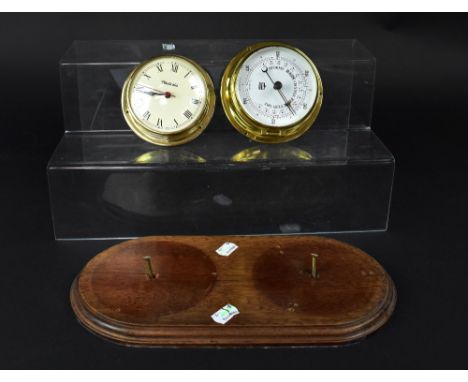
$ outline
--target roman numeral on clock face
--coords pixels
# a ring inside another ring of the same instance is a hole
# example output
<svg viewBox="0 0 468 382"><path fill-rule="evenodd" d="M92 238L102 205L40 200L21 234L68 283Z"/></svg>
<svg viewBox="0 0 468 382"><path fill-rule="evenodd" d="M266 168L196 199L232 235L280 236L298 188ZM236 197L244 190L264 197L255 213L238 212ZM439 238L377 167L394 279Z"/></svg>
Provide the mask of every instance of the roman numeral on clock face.
<svg viewBox="0 0 468 382"><path fill-rule="evenodd" d="M198 99L194 98L192 98L192 103L196 105L196 104L200 104L202 102Z"/></svg>
<svg viewBox="0 0 468 382"><path fill-rule="evenodd" d="M149 79L152 77L146 73L142 73L144 74L142 75L148 79Z"/></svg>
<svg viewBox="0 0 468 382"><path fill-rule="evenodd" d="M162 64L161 63L157 63L156 66L156 67L160 73L161 71L162 73L163 69Z"/></svg>
<svg viewBox="0 0 468 382"><path fill-rule="evenodd" d="M265 82L259 82L258 87L259 90L263 90L267 87L266 86Z"/></svg>
<svg viewBox="0 0 468 382"><path fill-rule="evenodd" d="M172 71L176 73L178 72L179 66L177 63L173 62L172 65Z"/></svg>
<svg viewBox="0 0 468 382"><path fill-rule="evenodd" d="M163 126L163 120L160 118L158 118L156 125L157 127L162 128Z"/></svg>
<svg viewBox="0 0 468 382"><path fill-rule="evenodd" d="M185 78L189 76L192 72L191 70L188 72L187 73L184 77Z"/></svg>
<svg viewBox="0 0 468 382"><path fill-rule="evenodd" d="M185 115L187 119L190 119L192 117L192 113L188 110L187 110L183 113L184 115L184 117Z"/></svg>
<svg viewBox="0 0 468 382"><path fill-rule="evenodd" d="M143 119L144 119L148 121L151 115L152 114L148 111L146 111L143 115Z"/></svg>

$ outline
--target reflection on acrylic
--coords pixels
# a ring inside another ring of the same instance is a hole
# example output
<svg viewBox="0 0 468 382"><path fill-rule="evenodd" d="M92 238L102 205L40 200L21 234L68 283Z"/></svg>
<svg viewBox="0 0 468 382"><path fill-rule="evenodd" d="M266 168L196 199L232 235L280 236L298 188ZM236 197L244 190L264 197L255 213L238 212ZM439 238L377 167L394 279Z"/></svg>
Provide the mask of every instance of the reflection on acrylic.
<svg viewBox="0 0 468 382"><path fill-rule="evenodd" d="M186 150L168 149L161 149L152 151L139 155L132 161L136 164L158 164L181 163L204 163L207 161L202 157Z"/></svg>
<svg viewBox="0 0 468 382"><path fill-rule="evenodd" d="M296 160L305 161L310 161L314 159L314 156L309 152L299 148L287 145L288 146L283 145L279 146L257 146L245 149L235 154L231 159L235 162L246 162L265 161L269 160L276 161L298 161Z"/></svg>

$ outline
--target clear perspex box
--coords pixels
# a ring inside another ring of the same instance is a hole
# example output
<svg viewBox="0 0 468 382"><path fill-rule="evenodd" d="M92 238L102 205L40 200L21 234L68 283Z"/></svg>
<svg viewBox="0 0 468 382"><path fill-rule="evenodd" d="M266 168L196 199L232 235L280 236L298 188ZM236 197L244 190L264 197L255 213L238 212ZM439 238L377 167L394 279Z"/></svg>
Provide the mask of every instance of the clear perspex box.
<svg viewBox="0 0 468 382"><path fill-rule="evenodd" d="M376 59L357 40L282 40L298 47L311 57L320 72L324 89L323 105L317 121L305 135L289 143L270 145L250 141L236 131L225 117L218 96L215 114L206 131L192 142L176 147L161 147L142 141L127 126L121 112L120 96L123 83L134 65L154 56L171 53L187 56L202 65L211 75L217 92L224 68L235 53L257 40L153 40L149 41L75 41L60 62L60 70L65 133L48 164L50 198L56 239L126 238L150 235L187 234L283 234L386 230L388 221L394 169L394 157L371 130L371 119Z"/></svg>

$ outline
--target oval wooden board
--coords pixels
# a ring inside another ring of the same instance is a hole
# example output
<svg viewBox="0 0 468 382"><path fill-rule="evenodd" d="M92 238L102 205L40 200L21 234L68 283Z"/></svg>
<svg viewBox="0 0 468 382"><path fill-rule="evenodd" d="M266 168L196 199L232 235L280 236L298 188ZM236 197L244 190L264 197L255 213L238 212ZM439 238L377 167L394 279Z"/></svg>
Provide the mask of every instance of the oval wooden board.
<svg viewBox="0 0 468 382"><path fill-rule="evenodd" d="M155 346L164 345L259 345L339 344L358 340L378 329L389 319L396 302L396 292L392 280L376 260L357 248L336 240L315 236L191 236L154 236L123 242L100 253L88 263L72 284L70 295L72 307L79 321L92 332L117 342L129 345ZM213 322L211 315L229 302L241 312L224 325ZM233 242L240 247L229 256L220 256L215 252L224 242ZM318 254L317 264L318 278L311 278L311 253ZM144 256L150 256L156 278L148 278Z"/></svg>

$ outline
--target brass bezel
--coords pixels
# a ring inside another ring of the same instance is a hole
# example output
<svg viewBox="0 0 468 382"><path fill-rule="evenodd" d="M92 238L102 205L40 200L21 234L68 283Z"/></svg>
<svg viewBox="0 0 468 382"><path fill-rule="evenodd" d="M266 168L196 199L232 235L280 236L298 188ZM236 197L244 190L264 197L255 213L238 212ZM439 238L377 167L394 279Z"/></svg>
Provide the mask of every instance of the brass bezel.
<svg viewBox="0 0 468 382"><path fill-rule="evenodd" d="M200 135L208 125L214 113L216 99L213 82L207 71L194 61L184 56L171 54L172 55L160 55L152 58L140 64L132 70L125 82L122 90L121 99L122 112L127 123L136 135L148 142L156 145L165 146L176 146L191 141ZM146 65L162 58L174 58L186 61L195 67L201 74L205 84L206 98L202 113L189 126L181 131L166 133L158 133L147 128L135 115L130 105L130 101L131 91L135 80Z"/></svg>
<svg viewBox="0 0 468 382"><path fill-rule="evenodd" d="M264 143L281 143L293 140L305 133L312 125L315 121L319 113L323 99L323 85L318 71L311 59L301 50L295 47L285 43L274 41L257 43L246 47L234 56L227 66L222 77L220 89L222 106L228 119L237 131L253 140ZM310 65L315 75L317 87L317 96L314 104L308 113L299 122L283 127L272 127L258 122L248 115L244 110L237 96L235 88L240 68L249 56L260 49L275 46L289 48L304 57Z"/></svg>

